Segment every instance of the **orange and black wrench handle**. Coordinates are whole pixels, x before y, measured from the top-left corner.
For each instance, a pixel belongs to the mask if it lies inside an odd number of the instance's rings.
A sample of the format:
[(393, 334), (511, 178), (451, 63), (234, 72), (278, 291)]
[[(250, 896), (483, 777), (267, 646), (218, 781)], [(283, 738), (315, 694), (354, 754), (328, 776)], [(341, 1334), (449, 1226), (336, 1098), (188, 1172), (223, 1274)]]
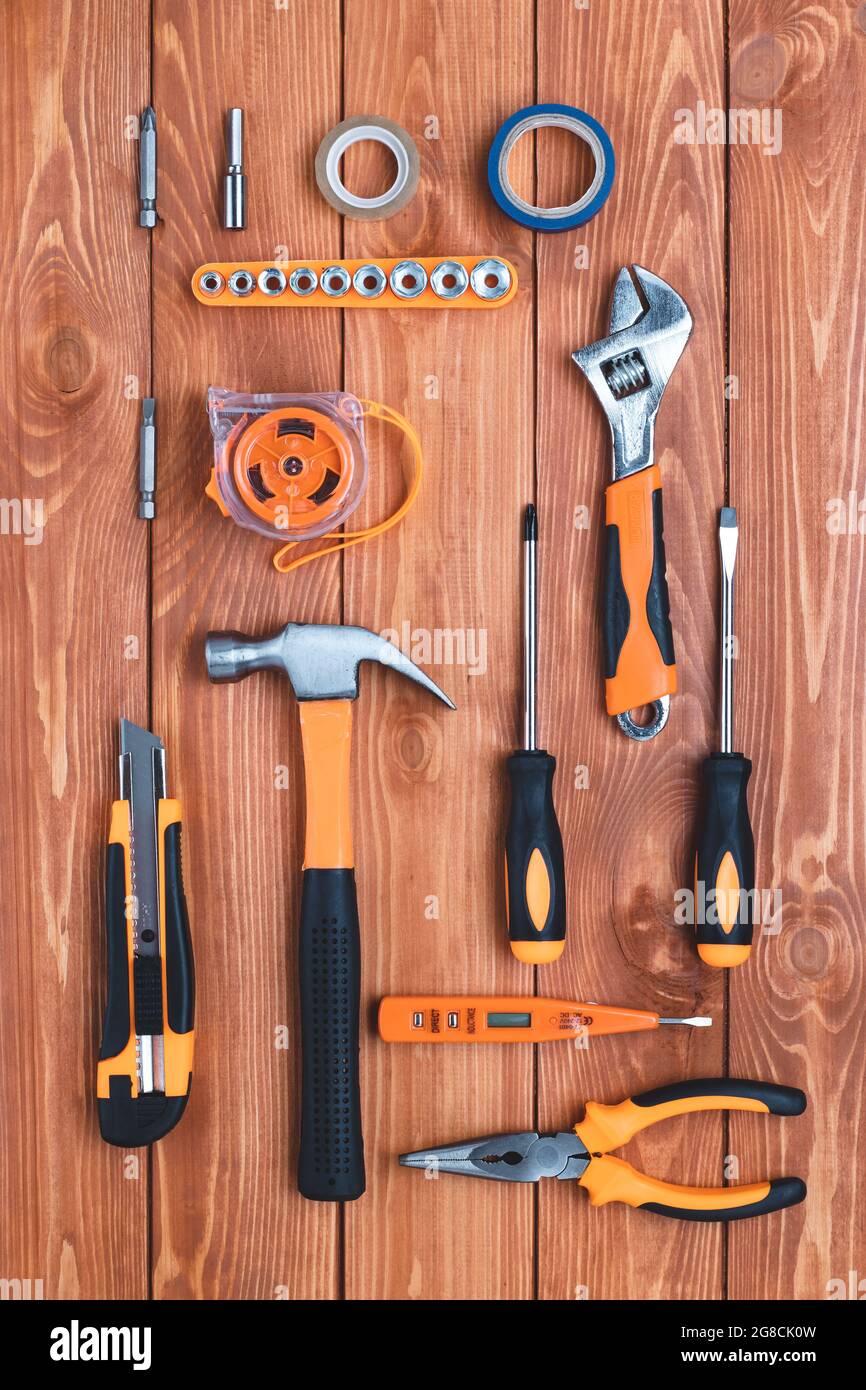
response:
[(701, 958), (710, 965), (727, 968), (742, 964), (750, 955), (755, 919), (755, 851), (747, 798), (747, 788), (752, 769), (751, 761), (739, 753), (713, 753), (704, 762), (702, 772), (702, 795), (695, 856), (695, 914), (697, 950)]
[(804, 1113), (807, 1099), (801, 1090), (753, 1080), (716, 1078), (686, 1081), (652, 1090), (612, 1106), (587, 1102), (585, 1118), (573, 1130), (592, 1157), (578, 1183), (587, 1190), (592, 1205), (620, 1202), (665, 1216), (696, 1221), (726, 1221), (767, 1214), (804, 1201), (807, 1186), (800, 1178), (790, 1177), (725, 1188), (699, 1188), (673, 1184), (641, 1174), (625, 1161), (609, 1155), (609, 1150), (625, 1144), (637, 1133), (662, 1120), (700, 1111), (744, 1111), (790, 1117)]
[[(157, 831), (161, 940), (161, 990), (153, 991), (152, 981), (140, 979), (142, 962), (134, 958), (135, 903), (131, 880), (130, 837), (130, 806), (127, 800), (114, 801), (107, 851), (106, 908), (108, 993), (97, 1072), (97, 1102), (101, 1135), (108, 1143), (126, 1148), (147, 1145), (164, 1137), (178, 1122), (186, 1107), (191, 1087), (195, 1034), (194, 1025), (195, 995), (194, 962), (181, 867), (181, 806), (177, 800), (160, 799), (157, 804)], [(163, 1038), (165, 1090), (140, 1094), (136, 1061), (136, 1034), (147, 1031)]]
[(659, 1015), (651, 1011), (530, 996), (409, 995), (383, 997), (378, 1009), (378, 1031), (384, 1041), (394, 1043), (533, 1043), (656, 1029), (659, 1025)]
[(608, 715), (621, 715), (676, 692), (677, 683), (664, 550), (661, 472), (655, 464), (614, 481), (606, 490), (606, 546), (603, 603), (606, 703)]
[(352, 707), (349, 700), (304, 701), (299, 705), (304, 756), (306, 795), (305, 853), (300, 920), (299, 967), (302, 1038), (302, 1086), (298, 1186), (302, 1196), (315, 1201), (348, 1201), (360, 1197), (365, 1189), (365, 1175), (359, 1075), (360, 939), (349, 806), (349, 789)]

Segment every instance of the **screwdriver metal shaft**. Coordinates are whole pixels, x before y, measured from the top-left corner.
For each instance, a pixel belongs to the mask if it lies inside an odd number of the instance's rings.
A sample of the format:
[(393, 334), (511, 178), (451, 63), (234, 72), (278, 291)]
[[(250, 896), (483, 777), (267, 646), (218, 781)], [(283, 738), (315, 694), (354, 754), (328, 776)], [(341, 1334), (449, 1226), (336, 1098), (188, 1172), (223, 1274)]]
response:
[(704, 1016), (697, 1016), (687, 1018), (665, 1017), (659, 1017), (658, 1021), (660, 1025), (664, 1024), (687, 1025), (695, 1027), (708, 1027), (712, 1025), (712, 1018)]
[(536, 701), (537, 679), (537, 543), (538, 531), (535, 507), (531, 504), (526, 507), (524, 522), (524, 602), (523, 625), (524, 659), (524, 749), (534, 751), (537, 747), (537, 724)]
[(721, 644), (720, 675), (720, 744), (722, 753), (733, 753), (733, 675), (735, 650), (733, 620), (733, 586), (738, 540), (736, 509), (729, 507), (721, 508), (719, 527), (719, 540), (721, 560), (721, 609), (720, 622)]

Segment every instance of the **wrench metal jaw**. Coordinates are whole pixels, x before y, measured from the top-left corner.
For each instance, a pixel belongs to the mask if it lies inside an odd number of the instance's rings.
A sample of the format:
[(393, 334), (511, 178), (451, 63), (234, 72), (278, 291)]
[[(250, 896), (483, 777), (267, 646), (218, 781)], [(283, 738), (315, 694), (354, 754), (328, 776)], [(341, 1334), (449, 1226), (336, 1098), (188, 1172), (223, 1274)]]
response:
[(586, 376), (606, 414), (611, 431), (613, 448), (613, 476), (615, 481), (653, 464), (654, 423), (664, 390), (687, 343), (694, 323), (683, 298), (659, 277), (637, 265), (621, 268), (613, 290), (609, 336), (572, 353), (573, 360)]

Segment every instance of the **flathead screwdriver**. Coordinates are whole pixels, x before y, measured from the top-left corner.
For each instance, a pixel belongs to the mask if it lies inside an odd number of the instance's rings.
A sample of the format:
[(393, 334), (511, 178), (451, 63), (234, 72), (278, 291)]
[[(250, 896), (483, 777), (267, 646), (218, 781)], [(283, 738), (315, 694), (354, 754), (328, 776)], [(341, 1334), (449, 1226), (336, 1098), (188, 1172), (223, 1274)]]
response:
[(752, 767), (751, 760), (733, 750), (733, 676), (735, 652), (733, 625), (733, 588), (738, 539), (736, 509), (728, 507), (720, 509), (719, 538), (721, 566), (720, 751), (709, 755), (702, 768), (702, 802), (696, 842), (695, 869), (695, 917), (698, 952), (702, 959), (713, 966), (728, 968), (743, 963), (749, 956), (753, 934), (755, 876), (753, 835), (748, 812), (747, 789)]
[(511, 950), (524, 963), (539, 964), (554, 961), (563, 953), (566, 927), (564, 860), (561, 835), (555, 812), (552, 787), (557, 760), (537, 745), (537, 710), (536, 699), (538, 666), (537, 595), (537, 553), (538, 527), (536, 509), (530, 504), (525, 510), (523, 534), (524, 566), (523, 596), (524, 706), (524, 748), (508, 756), (507, 767), (511, 790), (511, 804), (506, 836), (506, 910)]

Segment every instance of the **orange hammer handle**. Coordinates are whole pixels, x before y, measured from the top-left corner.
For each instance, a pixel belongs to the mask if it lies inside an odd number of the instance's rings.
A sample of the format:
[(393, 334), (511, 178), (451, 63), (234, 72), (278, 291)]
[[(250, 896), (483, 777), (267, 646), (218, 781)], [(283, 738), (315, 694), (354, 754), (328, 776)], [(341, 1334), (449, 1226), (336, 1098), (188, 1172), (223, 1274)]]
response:
[(306, 823), (304, 868), (352, 868), (354, 864), (350, 814), (350, 763), (352, 720), (352, 701), (339, 700), (305, 701), (299, 704), (305, 771), (306, 799)]

